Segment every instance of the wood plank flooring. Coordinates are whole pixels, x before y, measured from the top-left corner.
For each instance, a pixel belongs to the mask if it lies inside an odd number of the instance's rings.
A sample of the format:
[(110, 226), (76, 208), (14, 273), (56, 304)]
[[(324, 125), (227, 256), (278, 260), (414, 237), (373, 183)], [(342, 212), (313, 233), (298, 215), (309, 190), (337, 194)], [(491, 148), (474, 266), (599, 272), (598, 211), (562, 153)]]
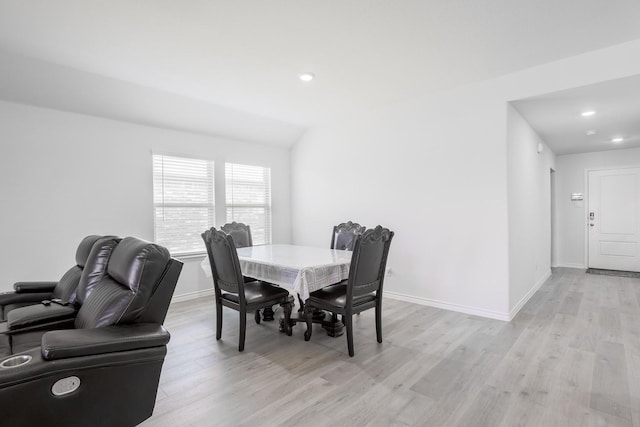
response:
[(383, 344), (376, 343), (373, 309), (354, 317), (355, 358), (348, 358), (346, 337), (329, 338), (317, 324), (310, 342), (303, 341), (304, 325), (295, 326), (292, 338), (278, 332), (277, 322), (264, 322), (257, 326), (250, 315), (244, 353), (237, 352), (238, 313), (224, 309), (223, 340), (215, 341), (215, 309), (212, 297), (172, 304), (165, 325), (172, 335), (161, 379), (155, 412), (143, 426), (337, 426), (640, 426), (640, 279), (585, 274), (582, 270), (555, 269), (552, 276), (532, 298), (513, 321), (509, 323), (387, 299), (383, 303)]

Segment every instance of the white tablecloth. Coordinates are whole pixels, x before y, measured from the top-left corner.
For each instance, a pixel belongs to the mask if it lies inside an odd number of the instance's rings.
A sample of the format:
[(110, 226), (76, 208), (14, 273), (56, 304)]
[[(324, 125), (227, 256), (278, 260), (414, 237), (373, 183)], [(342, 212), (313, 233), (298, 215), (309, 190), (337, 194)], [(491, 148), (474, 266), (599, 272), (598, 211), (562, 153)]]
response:
[[(293, 290), (299, 294), (302, 300), (306, 300), (311, 292), (339, 282), (348, 278), (352, 251), (348, 251), (292, 245), (262, 245), (237, 249), (239, 261), (243, 275), (279, 285)], [(211, 277), (211, 271), (208, 258), (205, 258), (201, 265), (207, 277)]]

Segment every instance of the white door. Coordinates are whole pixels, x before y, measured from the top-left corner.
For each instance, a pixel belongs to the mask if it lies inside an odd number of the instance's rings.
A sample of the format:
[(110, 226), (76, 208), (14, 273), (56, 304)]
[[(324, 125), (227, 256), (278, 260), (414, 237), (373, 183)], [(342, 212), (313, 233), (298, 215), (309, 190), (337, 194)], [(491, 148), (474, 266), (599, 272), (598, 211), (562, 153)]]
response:
[(588, 267), (593, 268), (640, 272), (640, 168), (590, 171), (588, 177), (588, 198), (589, 207), (588, 211), (589, 245)]

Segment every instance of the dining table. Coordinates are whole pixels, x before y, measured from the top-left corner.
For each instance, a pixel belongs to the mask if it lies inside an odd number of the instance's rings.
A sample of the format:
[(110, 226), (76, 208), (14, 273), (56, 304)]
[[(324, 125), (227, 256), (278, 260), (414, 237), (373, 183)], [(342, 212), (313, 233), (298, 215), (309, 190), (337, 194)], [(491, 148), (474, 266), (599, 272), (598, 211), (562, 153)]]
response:
[[(344, 250), (285, 244), (271, 244), (236, 248), (241, 269), (243, 275), (280, 286), (289, 289), (298, 295), (300, 303), (303, 304), (312, 292), (348, 279), (352, 252)], [(329, 335), (334, 336), (342, 335), (342, 323), (334, 316), (326, 316), (320, 312), (314, 314), (314, 322), (321, 323)], [(200, 264), (206, 276), (211, 278), (212, 274), (208, 256)], [(301, 307), (297, 315), (292, 315), (292, 324), (305, 321)]]

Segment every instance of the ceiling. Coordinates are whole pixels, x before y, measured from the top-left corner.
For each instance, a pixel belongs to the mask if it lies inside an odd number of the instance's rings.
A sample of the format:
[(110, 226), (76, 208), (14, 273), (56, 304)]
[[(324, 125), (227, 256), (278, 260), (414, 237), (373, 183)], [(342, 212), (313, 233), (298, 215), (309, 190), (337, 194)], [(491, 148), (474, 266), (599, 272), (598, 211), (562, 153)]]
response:
[[(633, 76), (529, 98), (511, 102), (514, 106), (554, 152), (557, 155), (571, 154), (640, 147), (640, 76)], [(583, 117), (582, 112), (595, 111), (595, 115)], [(616, 143), (611, 141), (618, 137), (622, 137), (624, 141)], [(587, 131), (595, 131), (594, 135), (588, 135)]]
[[(347, 118), (356, 111), (365, 111), (401, 100), (504, 74), (570, 56), (640, 38), (640, 2), (633, 0), (538, 0), (534, 1), (420, 0), (322, 0), (230, 1), (214, 0), (7, 0), (0, 2), (0, 99), (210, 134), (221, 134), (261, 142), (291, 146), (307, 128)], [(296, 76), (305, 70), (315, 73), (316, 80), (303, 84)]]

